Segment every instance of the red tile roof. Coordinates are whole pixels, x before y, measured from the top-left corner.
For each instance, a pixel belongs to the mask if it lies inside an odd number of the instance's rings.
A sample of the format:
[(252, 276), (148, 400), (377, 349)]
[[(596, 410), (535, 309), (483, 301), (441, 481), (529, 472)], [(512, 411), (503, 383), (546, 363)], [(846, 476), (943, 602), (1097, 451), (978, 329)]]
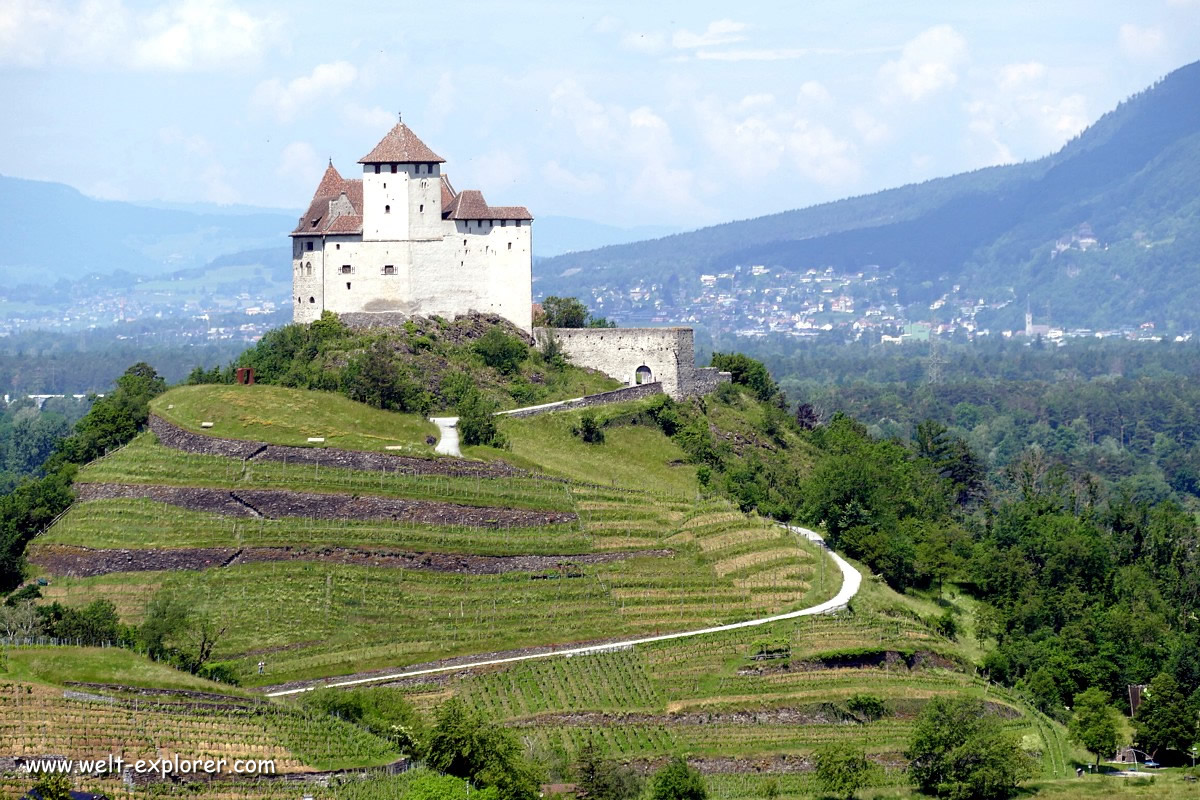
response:
[(506, 220), (533, 220), (532, 216), (525, 207), (513, 206), (494, 207), (487, 204), (479, 190), (464, 190), (454, 197), (450, 204), (443, 209), (443, 217), (447, 219), (462, 220), (481, 220), (485, 219)]
[(358, 234), (362, 232), (362, 215), (343, 215), (336, 218), (332, 221), (324, 232), (331, 234)]
[(329, 164), (315, 193), (314, 197), (331, 196), (335, 196), (340, 193), (343, 179), (331, 162)]
[[(329, 233), (355, 233), (361, 231), (363, 203), (363, 185), (361, 179), (343, 179), (331, 163), (325, 172), (308, 208), (291, 234), (293, 236), (318, 235)], [(330, 203), (338, 199), (344, 193), (355, 213), (351, 215), (343, 214), (337, 217), (330, 218)], [(349, 222), (342, 222), (349, 217), (356, 221), (352, 226)]]
[(357, 162), (364, 164), (387, 163), (444, 163), (443, 159), (426, 146), (408, 127), (401, 122), (396, 125), (375, 147), (372, 151)]
[(440, 175), (441, 181), (441, 203), (443, 212), (447, 209), (457, 194), (449, 180), (448, 175), (444, 173)]

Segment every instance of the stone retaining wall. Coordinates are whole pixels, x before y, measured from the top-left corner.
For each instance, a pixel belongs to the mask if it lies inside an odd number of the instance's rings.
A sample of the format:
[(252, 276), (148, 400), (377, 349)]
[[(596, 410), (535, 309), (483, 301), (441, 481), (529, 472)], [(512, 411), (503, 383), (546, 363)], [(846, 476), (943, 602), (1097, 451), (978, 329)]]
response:
[(538, 526), (576, 521), (578, 515), (568, 512), (471, 506), (449, 503), (374, 496), (360, 496), (277, 490), (245, 489), (230, 490), (209, 488), (130, 484), (80, 483), (75, 486), (80, 501), (123, 498), (145, 498), (189, 509), (242, 517), (349, 519), (367, 520), (386, 519), (444, 525), (461, 525), (496, 528)]
[(493, 478), (528, 474), (509, 465), (497, 462), (488, 463), (449, 458), (422, 458), (374, 452), (345, 450), (334, 448), (286, 446), (254, 441), (221, 438), (187, 431), (153, 414), (149, 420), (149, 428), (164, 446), (185, 452), (236, 458), (307, 464), (317, 463), (326, 467), (427, 475)]
[(504, 416), (518, 418), (529, 417), (551, 412), (571, 410), (640, 399), (664, 392), (661, 381), (639, 385), (627, 387), (587, 396), (556, 405), (524, 409), (504, 414)]
[(564, 555), (483, 556), (462, 554), (377, 550), (339, 547), (274, 547), (147, 549), (100, 549), (63, 545), (39, 545), (30, 552), (29, 560), (52, 576), (89, 577), (118, 572), (173, 570), (200, 570), (237, 564), (288, 561), (315, 561), (351, 565), (414, 569), (476, 575), (516, 572), (550, 573), (548, 577), (574, 577), (580, 573), (572, 567), (587, 564), (608, 563), (636, 557), (671, 557), (674, 551), (667, 549)]

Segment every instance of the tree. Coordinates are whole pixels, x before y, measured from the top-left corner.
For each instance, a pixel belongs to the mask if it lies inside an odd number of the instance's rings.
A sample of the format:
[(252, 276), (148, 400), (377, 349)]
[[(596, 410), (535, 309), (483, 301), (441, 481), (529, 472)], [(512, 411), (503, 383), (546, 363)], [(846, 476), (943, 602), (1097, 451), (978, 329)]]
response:
[(820, 415), (814, 406), (808, 403), (800, 403), (797, 407), (795, 417), (796, 424), (802, 430), (811, 430), (817, 427), (820, 423)]
[(731, 353), (727, 354), (713, 352), (711, 366), (723, 371), (731, 373), (731, 379), (733, 383), (744, 385), (750, 388), (759, 400), (764, 402), (772, 400), (778, 392), (778, 388), (764, 364), (741, 353)]
[(605, 435), (602, 424), (598, 420), (594, 412), (590, 411), (585, 411), (581, 416), (580, 422), (572, 427), (572, 433), (586, 443), (601, 444), (605, 441)]
[(631, 800), (641, 794), (642, 780), (636, 771), (611, 759), (605, 758), (593, 740), (589, 739), (580, 750), (577, 763), (577, 786), (588, 798), (596, 800)]
[(585, 328), (588, 316), (588, 308), (575, 297), (568, 297), (548, 296), (541, 302), (544, 318), (544, 326), (552, 328)]
[(1137, 741), (1142, 749), (1158, 757), (1161, 749), (1182, 755), (1194, 742), (1197, 732), (1196, 714), (1173, 676), (1164, 672), (1153, 679), (1134, 718)]
[(503, 447), (506, 440), (497, 428), (494, 415), (495, 403), (486, 398), (473, 386), (464, 395), (457, 405), (458, 422), (457, 428), (463, 443), (467, 445), (487, 445)]
[(1000, 800), (1012, 796), (1021, 780), (1030, 774), (1029, 758), (1021, 751), (1016, 739), (1002, 729), (999, 719), (988, 712), (983, 702), (977, 698), (962, 697), (958, 698), (935, 698), (927, 703), (918, 718), (905, 753), (909, 761), (909, 777), (922, 793), (948, 796), (954, 800)]
[(41, 622), (33, 600), (27, 600), (10, 605), (6, 604), (0, 607), (0, 634), (9, 639), (21, 639), (33, 637), (41, 631)]
[(1108, 704), (1108, 698), (1102, 690), (1093, 687), (1074, 696), (1074, 710), (1068, 729), (1071, 740), (1096, 755), (1097, 767), (1102, 756), (1111, 755), (1116, 751), (1118, 740), (1117, 711)]
[(885, 701), (876, 696), (863, 693), (856, 693), (847, 700), (847, 709), (856, 715), (869, 721), (874, 721), (890, 714)]
[(676, 756), (654, 775), (652, 783), (652, 800), (707, 800), (708, 794), (702, 777), (697, 771), (690, 767), (682, 757)]
[(868, 783), (873, 768), (862, 748), (844, 744), (829, 744), (817, 751), (815, 777), (824, 792), (839, 798), (852, 798), (858, 790)]
[(435, 727), (430, 737), (428, 763), (432, 768), (476, 783), (484, 787), (496, 787), (498, 800), (535, 800), (539, 795), (541, 770), (525, 757), (517, 740), (509, 730), (487, 722), (469, 710), (459, 698), (451, 698), (438, 709)]

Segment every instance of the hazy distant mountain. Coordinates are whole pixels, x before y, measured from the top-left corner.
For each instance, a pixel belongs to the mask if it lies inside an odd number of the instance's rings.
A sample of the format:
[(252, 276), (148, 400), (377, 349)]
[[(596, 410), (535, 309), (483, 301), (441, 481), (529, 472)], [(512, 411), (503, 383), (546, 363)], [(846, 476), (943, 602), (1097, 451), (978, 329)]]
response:
[(225, 253), (275, 246), (286, 252), (286, 234), (295, 226), (295, 214), (238, 209), (232, 213), (156, 208), (90, 198), (67, 185), (0, 176), (0, 235), (6, 244), (0, 251), (0, 269), (7, 283), (53, 283), (62, 278), (74, 279), (91, 273), (110, 273), (119, 269), (142, 275), (156, 275), (201, 265)]
[[(154, 202), (139, 204), (93, 199), (64, 184), (0, 176), (0, 235), (7, 245), (0, 251), (0, 269), (9, 283), (51, 284), (62, 278), (74, 279), (90, 273), (109, 273), (120, 270), (143, 275), (161, 275), (205, 265), (218, 256), (250, 250), (277, 249), (285, 262), (289, 248), (287, 234), (294, 226), (299, 211), (238, 205)], [(666, 226), (617, 227), (575, 218), (549, 215), (538, 217), (534, 237), (535, 256), (542, 257), (667, 235), (679, 229)]]
[(570, 252), (583, 251), (607, 246), (660, 237), (679, 232), (677, 227), (648, 225), (629, 227), (619, 227), (571, 217), (541, 215), (536, 217), (533, 241), (534, 254), (538, 257), (551, 257)]
[(720, 225), (649, 241), (560, 256), (539, 262), (535, 270), (540, 293), (584, 294), (595, 285), (618, 287), (642, 280), (663, 282), (674, 273), (676, 285), (693, 286), (697, 275), (755, 263), (786, 271), (828, 266), (849, 270), (872, 264), (894, 272), (906, 303), (939, 297), (952, 283), (1033, 300), (1035, 305), (1052, 307), (1056, 323), (1090, 325), (1150, 321), (1200, 327), (1200, 66), (1200, 62), (1177, 70), (1152, 87), (1122, 103), (1055, 154), (1033, 162), (991, 168), (803, 209)]

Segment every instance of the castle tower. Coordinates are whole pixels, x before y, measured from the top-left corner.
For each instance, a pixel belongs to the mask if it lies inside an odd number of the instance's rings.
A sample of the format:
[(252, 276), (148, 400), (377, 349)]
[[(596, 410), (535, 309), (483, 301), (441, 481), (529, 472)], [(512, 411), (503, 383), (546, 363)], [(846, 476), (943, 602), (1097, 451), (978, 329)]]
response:
[(441, 211), (440, 165), (445, 161), (423, 143), (404, 123), (400, 122), (358, 163), (363, 164), (363, 241), (397, 241), (441, 238)]

